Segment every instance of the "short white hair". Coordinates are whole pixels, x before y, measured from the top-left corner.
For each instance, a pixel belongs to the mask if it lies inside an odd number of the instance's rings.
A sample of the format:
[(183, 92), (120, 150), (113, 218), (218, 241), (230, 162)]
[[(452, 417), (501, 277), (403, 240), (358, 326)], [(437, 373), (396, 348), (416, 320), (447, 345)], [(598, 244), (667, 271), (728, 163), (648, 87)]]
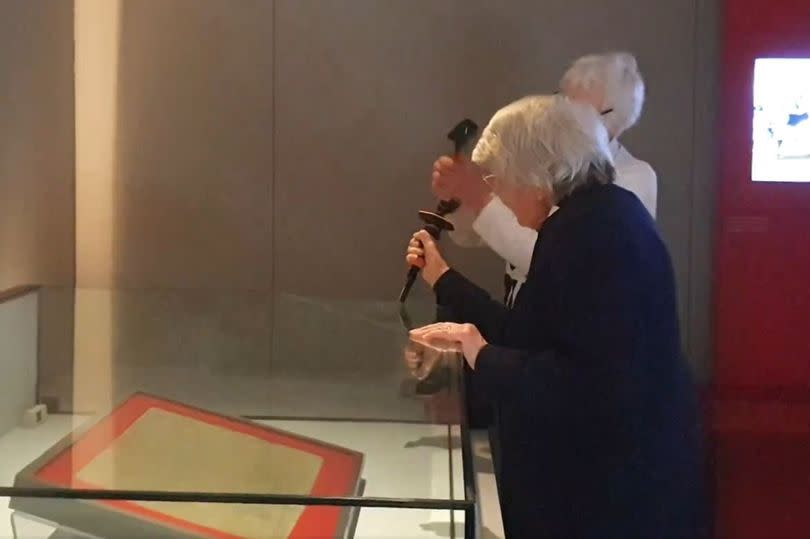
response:
[(615, 176), (607, 131), (596, 111), (589, 105), (574, 102), (561, 95), (549, 96), (528, 96), (510, 104), (496, 112), (484, 130), (472, 154), (472, 160), (500, 180), (551, 190), (556, 201), (564, 197), (581, 185), (595, 181), (602, 183), (612, 182)]
[(625, 52), (611, 52), (611, 53), (587, 55), (576, 60), (564, 74), (560, 82), (561, 89), (568, 87), (581, 88), (587, 91), (594, 90), (601, 92), (604, 96), (604, 108), (613, 110), (603, 115), (602, 119), (611, 135), (616, 138), (636, 123), (641, 115), (645, 97), (645, 83), (639, 71), (636, 59), (633, 55)]

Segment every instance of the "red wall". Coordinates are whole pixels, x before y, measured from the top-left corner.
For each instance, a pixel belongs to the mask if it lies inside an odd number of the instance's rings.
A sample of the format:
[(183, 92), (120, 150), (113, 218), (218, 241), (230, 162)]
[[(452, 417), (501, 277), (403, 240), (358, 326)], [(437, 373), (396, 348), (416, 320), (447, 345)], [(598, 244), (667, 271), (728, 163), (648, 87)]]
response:
[(716, 290), (716, 357), (714, 374), (716, 385), (724, 390), (786, 390), (789, 394), (810, 396), (810, 184), (775, 184), (752, 182), (750, 178), (751, 156), (753, 63), (756, 57), (810, 57), (810, 0), (726, 0), (724, 17), (720, 123), (721, 148)]
[(754, 59), (761, 57), (810, 57), (810, 0), (726, 0), (724, 6), (720, 125), (720, 179), (715, 268), (715, 355), (711, 422), (714, 448), (716, 536), (729, 539), (810, 538), (810, 184), (751, 183), (752, 92)]

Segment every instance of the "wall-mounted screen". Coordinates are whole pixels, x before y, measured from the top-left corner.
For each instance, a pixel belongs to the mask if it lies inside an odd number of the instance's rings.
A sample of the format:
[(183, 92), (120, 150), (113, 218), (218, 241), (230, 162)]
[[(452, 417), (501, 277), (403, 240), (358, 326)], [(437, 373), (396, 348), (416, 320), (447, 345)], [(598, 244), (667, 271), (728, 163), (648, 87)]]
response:
[(754, 72), (754, 94), (752, 174), (753, 181), (793, 182), (810, 182), (810, 58), (802, 59), (761, 58), (755, 61)]

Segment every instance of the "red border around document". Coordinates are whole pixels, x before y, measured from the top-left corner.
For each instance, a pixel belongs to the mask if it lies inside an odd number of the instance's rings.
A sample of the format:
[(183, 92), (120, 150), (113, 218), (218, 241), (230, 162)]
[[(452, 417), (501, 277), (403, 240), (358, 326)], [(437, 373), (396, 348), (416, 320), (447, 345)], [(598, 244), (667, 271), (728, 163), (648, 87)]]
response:
[[(239, 421), (172, 402), (145, 395), (135, 395), (129, 399), (81, 436), (71, 445), (35, 473), (36, 479), (57, 487), (96, 489), (104, 488), (78, 479), (73, 473), (82, 469), (108, 447), (145, 413), (151, 409), (158, 409), (221, 427), (263, 440), (269, 443), (279, 444), (322, 457), (323, 463), (309, 495), (323, 497), (353, 495), (360, 473), (361, 460), (360, 456), (333, 446), (328, 446), (293, 435)], [(334, 536), (341, 517), (341, 507), (318, 506), (305, 508), (291, 534), (290, 539)], [(197, 525), (127, 501), (111, 500), (102, 500), (97, 502), (122, 512), (161, 523), (168, 526), (218, 539), (239, 539), (234, 536), (215, 529)]]

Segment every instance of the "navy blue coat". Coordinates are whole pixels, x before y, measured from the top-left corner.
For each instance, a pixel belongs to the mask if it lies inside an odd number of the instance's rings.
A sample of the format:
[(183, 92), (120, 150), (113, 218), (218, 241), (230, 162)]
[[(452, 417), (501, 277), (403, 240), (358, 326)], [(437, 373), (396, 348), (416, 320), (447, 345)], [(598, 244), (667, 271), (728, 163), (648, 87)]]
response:
[(479, 354), (473, 375), (474, 391), (484, 391), (496, 404), (502, 460), (498, 478), (507, 536), (514, 539), (698, 538), (706, 536), (703, 464), (695, 387), (681, 352), (674, 277), (670, 256), (650, 216), (635, 195), (613, 184), (583, 187), (567, 198), (541, 228), (528, 277), (512, 311), (451, 269), (434, 286), (440, 307), (451, 310), (455, 319), (475, 324), (489, 343)]

